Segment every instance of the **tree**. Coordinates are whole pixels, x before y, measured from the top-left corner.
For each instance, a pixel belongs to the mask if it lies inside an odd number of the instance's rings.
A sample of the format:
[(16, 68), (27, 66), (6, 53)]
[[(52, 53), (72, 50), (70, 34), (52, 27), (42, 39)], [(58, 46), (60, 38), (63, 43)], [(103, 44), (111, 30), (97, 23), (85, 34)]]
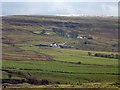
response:
[(91, 56), (93, 54), (90, 52), (88, 52), (88, 55)]

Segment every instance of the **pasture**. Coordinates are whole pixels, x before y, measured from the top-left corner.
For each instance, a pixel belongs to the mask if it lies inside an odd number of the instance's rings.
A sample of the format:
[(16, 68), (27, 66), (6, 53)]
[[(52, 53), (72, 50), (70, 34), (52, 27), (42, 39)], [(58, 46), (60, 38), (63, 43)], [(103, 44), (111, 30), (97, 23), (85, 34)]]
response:
[[(119, 67), (118, 62), (120, 60), (113, 58), (95, 57), (95, 53), (107, 54), (112, 55), (118, 54), (117, 50), (118, 50), (117, 34), (118, 32), (116, 28), (117, 18), (105, 17), (60, 17), (38, 16), (7, 16), (2, 18), (3, 20), (2, 53), (2, 75), (3, 85), (9, 87), (18, 87), (45, 88), (68, 88), (66, 87), (73, 88), (116, 88), (116, 89), (120, 87), (120, 83), (118, 81), (118, 77), (120, 74), (118, 71)], [(88, 44), (82, 43), (85, 41), (80, 39), (74, 38), (70, 38), (65, 35), (67, 35), (76, 31), (78, 35), (89, 36), (93, 37)], [(66, 45), (74, 46), (74, 48), (69, 48), (47, 47), (40, 47), (39, 44), (50, 44), (55, 42), (60, 45), (66, 42), (65, 46)], [(44, 31), (46, 32), (43, 34), (40, 33)], [(64, 24), (61, 27), (61, 23)], [(91, 55), (88, 54), (90, 51)], [(53, 31), (56, 30), (56, 32)]]
[[(21, 48), (25, 50), (30, 51), (28, 50), (42, 54), (48, 55), (54, 58), (50, 61), (38, 60), (16, 60), (3, 60), (2, 63), (3, 69), (7, 69), (11, 71), (18, 72), (20, 72), (27, 75), (32, 75), (29, 77), (39, 80), (47, 80), (50, 82), (58, 82), (62, 84), (72, 84), (77, 85), (83, 83), (93, 83), (102, 82), (100, 83), (107, 82), (117, 82), (118, 78), (118, 60), (116, 59), (102, 58), (100, 57), (88, 56), (87, 51), (70, 49), (51, 48), (38, 47), (36, 46), (30, 47), (26, 45), (21, 45)], [(3, 73), (3, 78), (4, 76), (7, 80), (8, 79), (8, 75)], [(17, 76), (13, 74), (12, 78), (19, 78), (19, 76), (19, 75)], [(109, 52), (102, 52), (105, 53), (111, 53)], [(91, 52), (94, 53), (95, 53), (95, 51)], [(77, 63), (77, 62), (81, 62), (82, 63)], [(24, 78), (22, 77), (20, 77), (20, 78)]]

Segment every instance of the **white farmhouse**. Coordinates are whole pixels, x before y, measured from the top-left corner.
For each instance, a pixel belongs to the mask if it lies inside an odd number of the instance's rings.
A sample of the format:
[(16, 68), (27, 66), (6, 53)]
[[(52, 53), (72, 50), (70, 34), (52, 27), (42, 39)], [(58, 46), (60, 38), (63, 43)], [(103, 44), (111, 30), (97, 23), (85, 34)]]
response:
[(55, 43), (52, 43), (51, 45), (50, 43), (50, 47), (55, 47), (59, 46)]
[(83, 39), (83, 37), (81, 36), (77, 36), (77, 39)]

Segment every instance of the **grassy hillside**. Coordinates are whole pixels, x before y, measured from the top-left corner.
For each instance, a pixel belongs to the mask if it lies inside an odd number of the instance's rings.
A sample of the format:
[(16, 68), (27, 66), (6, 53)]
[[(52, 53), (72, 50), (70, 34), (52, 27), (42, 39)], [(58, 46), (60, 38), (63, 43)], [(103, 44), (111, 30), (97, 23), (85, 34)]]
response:
[[(35, 87), (37, 88), (46, 86), (38, 86), (40, 85), (49, 85), (45, 87), (73, 87), (81, 88), (90, 87), (96, 88), (100, 87), (107, 88), (118, 88), (120, 84), (118, 82), (118, 75), (119, 77), (118, 68), (119, 68), (118, 63), (118, 59), (105, 57), (96, 57), (95, 54), (98, 53), (105, 55), (117, 55), (118, 44), (117, 33), (118, 33), (117, 24), (117, 17), (67, 17), (45, 16), (7, 16), (2, 18), (3, 19), (2, 42), (2, 51), (3, 51), (2, 55), (3, 59), (2, 63), (3, 85), (9, 87)], [(41, 47), (37, 45), (42, 44), (50, 44), (54, 42), (61, 44), (65, 43), (65, 45), (74, 46), (74, 48), (69, 48), (47, 47)], [(91, 36), (93, 39), (86, 40), (91, 43), (86, 44), (84, 43), (85, 39), (79, 39), (65, 36), (70, 33), (75, 32), (80, 36)], [(61, 34), (53, 31), (56, 29), (62, 31)], [(92, 53), (90, 56), (88, 52)]]
[[(117, 51), (118, 44), (117, 40), (118, 34), (118, 26), (117, 24), (118, 22), (116, 17), (62, 17), (44, 16), (10, 16), (6, 17), (3, 17), (3, 42), (20, 43), (30, 41), (39, 42), (37, 41), (44, 42), (42, 41), (52, 43), (50, 42), (64, 43), (65, 41), (69, 41), (65, 44), (68, 45), (72, 45), (79, 49), (87, 50), (111, 51)], [(89, 36), (93, 37), (93, 40), (89, 40), (90, 42), (90, 44), (86, 45), (82, 42), (84, 42), (84, 40), (77, 39), (67, 38), (64, 37), (54, 33), (53, 30), (54, 28), (62, 30), (66, 33), (68, 33), (72, 31), (76, 31), (80, 36)], [(39, 35), (39, 33), (43, 30), (45, 30), (47, 34), (48, 33), (51, 35)], [(45, 37), (47, 38), (44, 38)]]

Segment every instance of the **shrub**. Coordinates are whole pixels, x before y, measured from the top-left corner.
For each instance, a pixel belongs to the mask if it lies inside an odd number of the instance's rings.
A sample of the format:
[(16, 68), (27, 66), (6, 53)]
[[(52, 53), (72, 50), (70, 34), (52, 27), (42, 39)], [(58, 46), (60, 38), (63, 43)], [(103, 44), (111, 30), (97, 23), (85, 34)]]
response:
[(59, 84), (61, 83), (57, 81), (56, 83), (55, 81), (55, 84)]
[(120, 59), (120, 55), (116, 54), (115, 57), (116, 59)]
[(120, 55), (116, 54), (117, 55), (111, 54), (105, 54), (95, 53), (94, 56), (98, 57), (111, 58), (120, 59)]
[(8, 77), (10, 80), (12, 77), (12, 76), (9, 72)]
[(80, 60), (79, 62), (74, 63), (76, 64), (81, 64)]
[(44, 85), (50, 84), (49, 83), (49, 81), (47, 80), (41, 80), (41, 84)]
[(88, 55), (91, 56), (93, 54), (90, 52), (88, 52)]

